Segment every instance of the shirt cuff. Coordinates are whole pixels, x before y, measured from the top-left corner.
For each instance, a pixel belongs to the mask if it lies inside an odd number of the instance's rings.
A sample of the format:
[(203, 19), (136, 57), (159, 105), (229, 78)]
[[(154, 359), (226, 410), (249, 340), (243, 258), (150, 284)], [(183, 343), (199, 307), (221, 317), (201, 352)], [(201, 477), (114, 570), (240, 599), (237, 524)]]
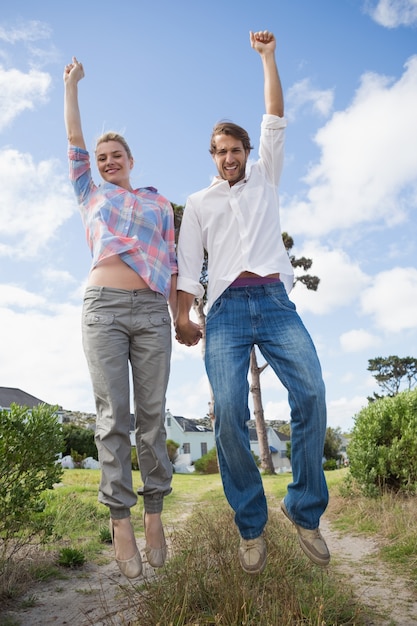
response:
[(197, 283), (190, 279), (184, 277), (178, 276), (177, 285), (177, 290), (192, 294), (197, 298), (202, 298), (204, 295), (204, 288), (201, 283)]
[(287, 126), (287, 122), (286, 118), (277, 116), (270, 114), (264, 114), (263, 117), (261, 126), (262, 128), (275, 129), (284, 128)]
[(87, 160), (89, 159), (89, 155), (88, 151), (82, 148), (69, 144), (68, 147), (68, 157), (72, 160)]

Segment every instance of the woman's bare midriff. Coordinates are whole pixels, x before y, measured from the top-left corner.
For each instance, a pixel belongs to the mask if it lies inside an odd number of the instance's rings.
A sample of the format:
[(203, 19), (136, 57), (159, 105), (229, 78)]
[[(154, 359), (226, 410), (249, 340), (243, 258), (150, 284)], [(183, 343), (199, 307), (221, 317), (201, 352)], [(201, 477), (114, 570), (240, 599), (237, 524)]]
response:
[[(246, 271), (239, 273), (239, 278), (256, 277), (260, 277), (258, 274), (247, 271)], [(265, 276), (268, 278), (280, 278), (280, 273), (275, 273)]]
[(90, 286), (96, 286), (123, 289), (127, 290), (144, 289), (149, 287), (145, 281), (132, 269), (120, 259), (119, 255), (114, 255), (102, 261), (95, 267), (91, 270), (87, 284)]

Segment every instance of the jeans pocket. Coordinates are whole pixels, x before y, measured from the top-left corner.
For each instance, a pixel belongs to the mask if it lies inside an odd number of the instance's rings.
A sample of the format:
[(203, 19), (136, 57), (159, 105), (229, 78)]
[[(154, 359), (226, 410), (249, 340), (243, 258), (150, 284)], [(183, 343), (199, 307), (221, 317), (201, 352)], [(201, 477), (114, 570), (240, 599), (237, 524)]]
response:
[(269, 292), (267, 295), (271, 300), (279, 309), (294, 312), (296, 311), (296, 307), (294, 303), (288, 298), (287, 292), (283, 290), (278, 293), (274, 292), (274, 293)]
[(206, 320), (206, 325), (208, 325), (215, 317), (221, 313), (224, 308), (225, 304), (225, 299), (220, 296), (219, 296), (212, 305), (207, 315)]

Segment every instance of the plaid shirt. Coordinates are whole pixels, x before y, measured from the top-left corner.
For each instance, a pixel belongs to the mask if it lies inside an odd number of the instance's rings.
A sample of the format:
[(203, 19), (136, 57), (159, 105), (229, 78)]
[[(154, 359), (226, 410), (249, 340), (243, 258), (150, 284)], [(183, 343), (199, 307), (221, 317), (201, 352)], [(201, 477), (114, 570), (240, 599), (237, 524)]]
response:
[(152, 187), (140, 188), (130, 192), (116, 185), (106, 182), (97, 187), (92, 180), (89, 155), (87, 151), (77, 147), (69, 146), (68, 153), (70, 169), (70, 177), (77, 199), (86, 233), (87, 240), (93, 258), (92, 267), (96, 266), (102, 260), (116, 254), (144, 280), (151, 289), (161, 293), (168, 299), (170, 291), (171, 275), (177, 273), (177, 267), (175, 247), (173, 211), (171, 204)]

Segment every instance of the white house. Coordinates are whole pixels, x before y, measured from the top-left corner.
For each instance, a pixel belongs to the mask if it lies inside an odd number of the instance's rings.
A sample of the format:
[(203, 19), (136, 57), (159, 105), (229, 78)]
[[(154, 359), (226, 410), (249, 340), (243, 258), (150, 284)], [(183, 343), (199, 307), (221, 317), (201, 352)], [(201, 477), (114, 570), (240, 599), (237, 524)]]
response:
[(172, 440), (179, 444), (178, 455), (175, 461), (174, 468), (177, 473), (193, 471), (192, 464), (203, 456), (215, 446), (214, 431), (201, 425), (197, 421), (178, 416), (173, 416), (168, 409), (165, 418), (165, 426), (167, 434), (167, 438)]
[[(287, 456), (287, 442), (290, 441), (290, 437), (283, 433), (270, 427), (267, 427), (267, 436), (269, 447), (270, 448), (272, 461), (275, 469), (277, 473), (291, 472), (291, 463)], [(256, 428), (249, 428), (251, 450), (258, 456), (260, 455), (259, 446)]]
[[(165, 415), (165, 427), (168, 439), (172, 440), (179, 445), (177, 457), (174, 464), (174, 468), (177, 473), (186, 473), (194, 471), (193, 463), (204, 455), (215, 446), (214, 433), (212, 430), (200, 425), (197, 421), (178, 416), (173, 416), (168, 409)], [(132, 446), (135, 446), (134, 415), (131, 415), (130, 438)]]
[[(179, 444), (178, 454), (173, 467), (177, 473), (186, 473), (194, 471), (193, 464), (215, 446), (215, 438), (213, 430), (206, 427), (193, 420), (180, 416), (175, 416), (167, 409), (165, 416), (165, 426), (167, 438)], [(267, 431), (268, 441), (275, 470), (280, 473), (285, 472), (291, 472), (291, 463), (287, 456), (287, 443), (291, 437), (268, 426)], [(259, 445), (255, 428), (249, 428), (251, 450), (259, 457)], [(132, 446), (135, 446), (134, 417), (132, 414), (130, 435)]]

